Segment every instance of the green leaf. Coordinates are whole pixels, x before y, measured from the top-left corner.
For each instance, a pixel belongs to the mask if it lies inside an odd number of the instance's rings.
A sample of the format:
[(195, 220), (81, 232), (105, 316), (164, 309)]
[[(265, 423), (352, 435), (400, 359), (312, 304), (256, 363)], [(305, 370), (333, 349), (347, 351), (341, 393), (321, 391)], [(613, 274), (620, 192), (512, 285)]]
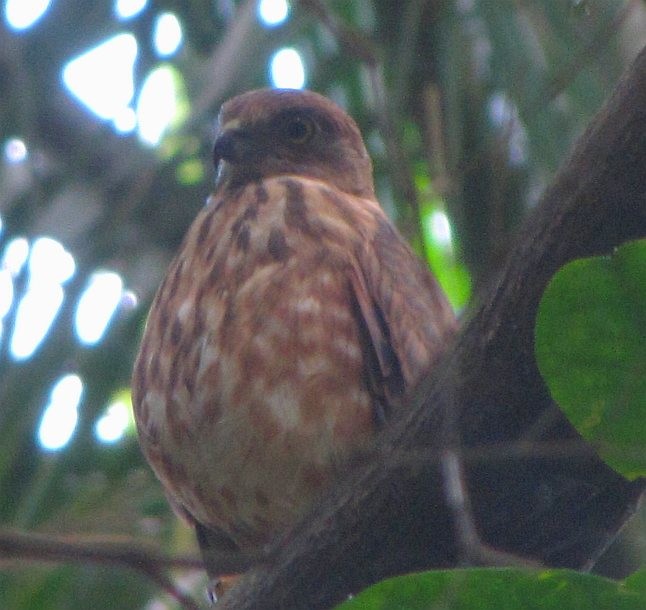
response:
[(536, 326), (535, 348), (538, 365), (553, 397), (582, 436), (596, 447), (603, 459), (618, 472), (631, 479), (646, 475), (646, 239), (623, 244), (612, 256), (574, 260), (558, 271), (549, 284), (540, 303)]
[(365, 590), (352, 599), (338, 606), (336, 610), (427, 610), (431, 609), (454, 610), (552, 610), (574, 609), (589, 610), (640, 610), (646, 606), (646, 597), (643, 586), (644, 576), (634, 575), (622, 583), (597, 576), (568, 570), (547, 570), (538, 572), (511, 568), (483, 568), (479, 569), (433, 571), (402, 576), (385, 580)]

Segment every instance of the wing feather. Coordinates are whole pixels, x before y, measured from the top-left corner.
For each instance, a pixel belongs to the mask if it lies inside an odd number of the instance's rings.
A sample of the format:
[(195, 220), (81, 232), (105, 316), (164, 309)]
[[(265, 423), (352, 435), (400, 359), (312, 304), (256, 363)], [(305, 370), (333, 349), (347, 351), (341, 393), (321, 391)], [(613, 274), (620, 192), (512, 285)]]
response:
[(372, 356), (367, 357), (371, 391), (387, 413), (415, 386), (430, 369), (457, 328), (457, 322), (452, 309), (435, 278), (416, 256), (384, 215), (379, 214), (375, 233), (360, 251), (357, 260), (350, 273), (350, 283), (371, 348)]

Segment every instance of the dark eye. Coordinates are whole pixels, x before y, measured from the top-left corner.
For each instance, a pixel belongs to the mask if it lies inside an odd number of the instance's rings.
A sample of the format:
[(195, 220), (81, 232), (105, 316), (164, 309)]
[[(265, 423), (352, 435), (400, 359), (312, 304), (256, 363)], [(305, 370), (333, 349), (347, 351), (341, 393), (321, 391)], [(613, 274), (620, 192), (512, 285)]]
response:
[(315, 134), (315, 123), (310, 119), (306, 117), (298, 116), (289, 119), (286, 123), (284, 132), (289, 141), (296, 144), (303, 144), (309, 141)]

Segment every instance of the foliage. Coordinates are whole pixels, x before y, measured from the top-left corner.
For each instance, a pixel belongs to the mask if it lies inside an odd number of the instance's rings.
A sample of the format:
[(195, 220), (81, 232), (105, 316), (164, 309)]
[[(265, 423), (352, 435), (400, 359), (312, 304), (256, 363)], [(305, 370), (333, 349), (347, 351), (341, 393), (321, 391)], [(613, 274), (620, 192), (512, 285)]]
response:
[(353, 599), (338, 606), (336, 610), (416, 610), (440, 608), (444, 610), (559, 610), (563, 608), (574, 609), (616, 610), (639, 610), (646, 603), (645, 572), (636, 573), (621, 583), (592, 575), (565, 570), (532, 571), (508, 568), (504, 569), (484, 569), (434, 571), (403, 576), (385, 580), (360, 593)]
[(536, 353), (539, 367), (554, 398), (580, 433), (595, 446), (607, 463), (629, 479), (646, 475), (646, 354), (645, 314), (646, 292), (646, 239), (623, 245), (609, 257), (597, 257), (573, 261), (560, 270), (552, 279), (541, 301), (536, 328)]

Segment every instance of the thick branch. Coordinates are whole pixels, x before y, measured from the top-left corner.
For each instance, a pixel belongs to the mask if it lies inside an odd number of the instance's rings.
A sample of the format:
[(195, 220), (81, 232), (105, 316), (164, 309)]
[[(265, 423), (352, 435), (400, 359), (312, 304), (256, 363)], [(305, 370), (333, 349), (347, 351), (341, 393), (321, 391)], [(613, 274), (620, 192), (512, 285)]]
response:
[[(488, 563), (486, 552), (471, 553), (455, 530), (466, 515), (475, 527), (476, 535), (495, 556), (520, 557), (550, 565), (588, 568), (635, 509), (644, 481), (629, 483), (604, 465), (554, 406), (538, 372), (533, 353), (533, 331), (538, 302), (547, 283), (557, 269), (573, 258), (609, 252), (622, 242), (646, 235), (646, 51), (642, 51), (606, 106), (600, 111), (535, 211), (510, 256), (502, 277), (482, 306), (474, 312), (407, 416), (392, 424), (369, 463), (348, 473), (347, 480), (283, 541), (270, 562), (251, 571), (217, 608), (327, 608), (385, 576), (421, 568), (454, 566), (466, 562)], [(446, 479), (446, 456), (460, 456), (458, 485)], [(495, 452), (502, 443), (529, 448), (527, 452)], [(552, 454), (543, 448), (557, 446)], [(468, 498), (455, 500), (464, 491)]]

